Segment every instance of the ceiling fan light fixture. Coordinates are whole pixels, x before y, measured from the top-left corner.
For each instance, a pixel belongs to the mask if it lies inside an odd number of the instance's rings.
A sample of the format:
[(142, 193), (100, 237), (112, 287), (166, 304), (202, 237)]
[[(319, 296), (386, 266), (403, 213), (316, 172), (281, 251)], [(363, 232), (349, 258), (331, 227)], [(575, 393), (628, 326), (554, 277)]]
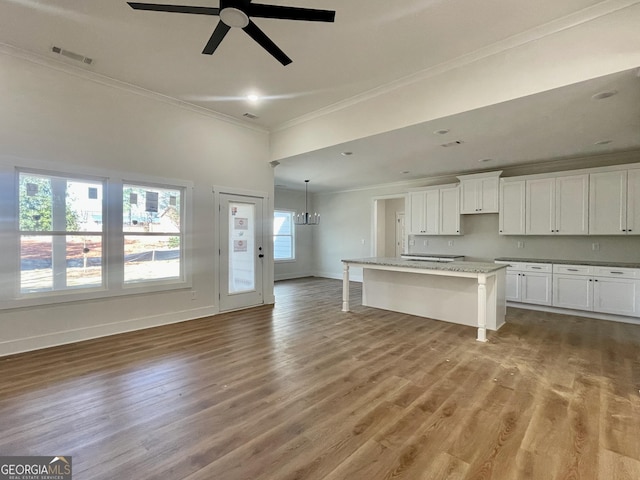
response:
[(222, 22), (228, 26), (234, 28), (245, 28), (249, 23), (249, 18), (246, 13), (239, 9), (231, 7), (228, 7), (221, 10), (219, 15)]

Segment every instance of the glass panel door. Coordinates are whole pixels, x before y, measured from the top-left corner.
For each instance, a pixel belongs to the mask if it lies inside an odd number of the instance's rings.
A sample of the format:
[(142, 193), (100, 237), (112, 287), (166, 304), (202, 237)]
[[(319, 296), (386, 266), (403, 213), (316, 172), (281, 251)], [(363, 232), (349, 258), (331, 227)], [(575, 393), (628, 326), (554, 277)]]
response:
[(262, 245), (263, 237), (263, 200), (259, 198), (239, 195), (221, 194), (220, 200), (220, 307), (222, 311), (242, 308), (263, 304), (262, 278), (264, 253)]

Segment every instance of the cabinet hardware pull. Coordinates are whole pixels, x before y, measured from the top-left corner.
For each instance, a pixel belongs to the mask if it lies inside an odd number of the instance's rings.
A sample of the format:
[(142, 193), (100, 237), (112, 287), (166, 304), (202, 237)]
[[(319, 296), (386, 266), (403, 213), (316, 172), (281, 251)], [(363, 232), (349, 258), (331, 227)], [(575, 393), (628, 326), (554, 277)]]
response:
[(530, 268), (535, 269), (542, 269), (542, 267), (533, 266)]
[(571, 271), (577, 272), (579, 270), (577, 269), (569, 268), (566, 270)]
[(622, 274), (625, 272), (615, 271), (610, 271), (611, 274)]

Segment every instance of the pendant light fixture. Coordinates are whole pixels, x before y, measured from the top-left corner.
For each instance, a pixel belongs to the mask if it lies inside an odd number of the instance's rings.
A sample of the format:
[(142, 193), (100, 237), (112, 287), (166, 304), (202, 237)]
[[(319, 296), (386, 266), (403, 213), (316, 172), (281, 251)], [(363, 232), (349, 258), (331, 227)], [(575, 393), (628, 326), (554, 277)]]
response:
[(308, 186), (309, 180), (305, 180), (305, 209), (304, 213), (295, 215), (294, 222), (295, 225), (318, 225), (320, 222), (320, 215), (316, 212), (311, 215), (308, 211)]

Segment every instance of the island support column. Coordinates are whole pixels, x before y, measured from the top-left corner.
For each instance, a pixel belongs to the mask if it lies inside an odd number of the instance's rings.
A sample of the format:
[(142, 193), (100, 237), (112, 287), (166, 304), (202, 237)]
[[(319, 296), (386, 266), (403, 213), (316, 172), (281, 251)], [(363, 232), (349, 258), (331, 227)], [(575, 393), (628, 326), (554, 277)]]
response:
[(349, 301), (350, 303), (349, 296), (349, 266), (347, 263), (343, 263), (343, 299), (342, 312), (349, 312), (350, 310)]
[(487, 310), (487, 292), (486, 283), (487, 279), (485, 274), (478, 274), (478, 329), (477, 340), (483, 342), (487, 342), (486, 332)]

